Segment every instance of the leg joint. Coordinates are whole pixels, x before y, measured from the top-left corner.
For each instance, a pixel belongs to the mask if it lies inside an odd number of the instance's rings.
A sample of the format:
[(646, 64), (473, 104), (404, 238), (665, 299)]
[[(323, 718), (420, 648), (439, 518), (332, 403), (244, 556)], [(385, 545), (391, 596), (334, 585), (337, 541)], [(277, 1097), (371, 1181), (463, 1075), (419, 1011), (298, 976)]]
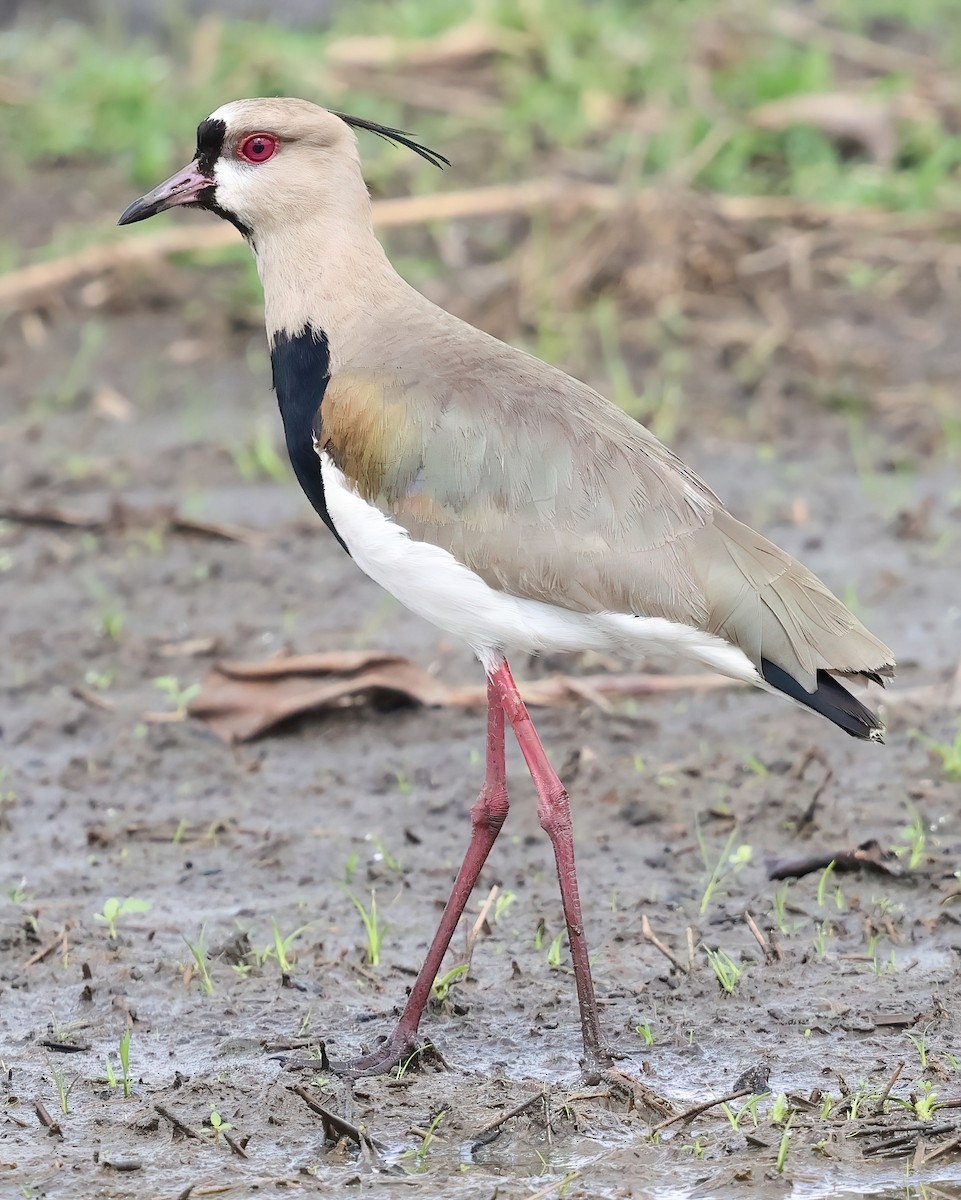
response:
[(495, 835), (499, 833), (505, 822), (509, 809), (509, 801), (506, 787), (500, 786), (489, 789), (485, 786), (471, 811), (472, 827), (477, 828), (482, 826), (488, 829), (491, 834)]

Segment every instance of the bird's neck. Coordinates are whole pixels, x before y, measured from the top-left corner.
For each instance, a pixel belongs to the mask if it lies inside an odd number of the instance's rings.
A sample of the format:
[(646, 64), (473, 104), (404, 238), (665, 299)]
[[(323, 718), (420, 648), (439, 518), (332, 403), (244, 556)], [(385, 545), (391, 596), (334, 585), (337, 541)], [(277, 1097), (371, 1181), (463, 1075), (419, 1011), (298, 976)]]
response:
[(357, 349), (376, 335), (377, 328), (413, 297), (421, 298), (395, 272), (370, 226), (336, 227), (326, 220), (302, 226), (292, 238), (289, 231), (258, 231), (255, 241), (255, 256), (264, 291), (266, 327), (271, 341), (278, 335), (294, 336), (308, 330), (325, 337), (330, 349), (332, 372), (349, 365)]

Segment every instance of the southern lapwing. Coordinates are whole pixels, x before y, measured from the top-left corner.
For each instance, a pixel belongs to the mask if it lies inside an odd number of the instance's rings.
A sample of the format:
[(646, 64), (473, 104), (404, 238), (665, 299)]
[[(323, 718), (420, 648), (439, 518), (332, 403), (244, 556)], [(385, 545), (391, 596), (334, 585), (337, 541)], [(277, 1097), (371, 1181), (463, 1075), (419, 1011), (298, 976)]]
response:
[(893, 673), (893, 656), (804, 565), (734, 518), (705, 484), (646, 429), (585, 384), (465, 323), (428, 301), (395, 272), (374, 234), (354, 129), (365, 129), (409, 148), (438, 166), (447, 160), (397, 131), (294, 99), (248, 99), (225, 104), (200, 124), (192, 164), (128, 207), (119, 223), (132, 224), (175, 206), (202, 207), (232, 222), (250, 243), (262, 281), (274, 383), (293, 471), (320, 518), (357, 566), (414, 612), (468, 642), (489, 680), (486, 782), (473, 808), (470, 844), (424, 964), (396, 1028), (373, 1052), (340, 1067), (355, 1075), (383, 1073), (412, 1051), (425, 1004), (467, 900), (508, 813), (504, 719), (512, 726), (537, 790), (539, 820), (553, 844), (575, 976), (586, 1064), (606, 1064), (576, 881), (570, 804), (510, 673), (510, 653), (596, 650), (632, 656), (666, 651), (771, 692), (782, 693), (858, 738), (881, 741), (882, 724), (838, 679), (880, 682)]

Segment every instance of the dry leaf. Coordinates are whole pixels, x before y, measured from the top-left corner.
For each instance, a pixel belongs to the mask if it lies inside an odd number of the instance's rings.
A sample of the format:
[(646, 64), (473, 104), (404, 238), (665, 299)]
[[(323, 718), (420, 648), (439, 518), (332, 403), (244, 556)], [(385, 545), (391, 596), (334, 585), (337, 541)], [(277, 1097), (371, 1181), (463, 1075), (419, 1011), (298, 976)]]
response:
[(102, 384), (94, 390), (91, 401), (91, 409), (97, 416), (117, 422), (129, 422), (134, 414), (134, 408), (130, 401), (119, 392), (111, 384)]
[(508, 39), (492, 27), (475, 22), (467, 22), (435, 37), (420, 39), (401, 39), (386, 35), (346, 37), (333, 42), (327, 48), (327, 63), (335, 67), (372, 69), (405, 66), (423, 69), (438, 65), (460, 67), (473, 61), (496, 53)]
[(887, 98), (855, 93), (838, 92), (793, 95), (755, 108), (750, 115), (751, 122), (759, 129), (781, 131), (793, 125), (803, 124), (814, 126), (831, 137), (853, 141), (861, 145), (879, 167), (891, 167), (898, 150), (895, 104)]
[(95, 514), (66, 509), (52, 502), (42, 500), (29, 504), (0, 505), (0, 517), (17, 524), (80, 529), (98, 532), (120, 533), (132, 528), (154, 528), (158, 526), (166, 531), (255, 545), (264, 541), (264, 535), (257, 531), (228, 523), (200, 520), (183, 516), (169, 506), (160, 505), (136, 508), (116, 500)]
[(818, 854), (795, 860), (775, 860), (768, 863), (768, 880), (778, 880), (797, 878), (823, 871), (831, 864), (837, 872), (846, 872), (866, 868), (878, 874), (889, 876), (899, 876), (902, 872), (899, 859), (891, 850), (885, 851), (875, 839), (871, 839), (854, 848)]
[(200, 693), (190, 705), (190, 714), (206, 722), (220, 739), (232, 744), (252, 739), (277, 724), (300, 713), (365, 702), (384, 695), (419, 704), (444, 704), (448, 690), (408, 659), (383, 652), (330, 652), (329, 653), (283, 658), (260, 663), (220, 663), (203, 679)]

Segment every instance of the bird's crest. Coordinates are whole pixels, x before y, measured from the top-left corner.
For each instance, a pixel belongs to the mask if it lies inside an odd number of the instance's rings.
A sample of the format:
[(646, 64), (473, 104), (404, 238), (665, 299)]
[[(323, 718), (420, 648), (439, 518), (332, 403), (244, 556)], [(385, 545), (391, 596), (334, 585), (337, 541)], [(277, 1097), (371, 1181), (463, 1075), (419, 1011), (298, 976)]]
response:
[(353, 128), (367, 131), (395, 144), (408, 148), (439, 169), (443, 170), (445, 166), (450, 166), (449, 160), (444, 156), (413, 140), (404, 131), (381, 125), (363, 118), (353, 116), (340, 112), (333, 113)]

